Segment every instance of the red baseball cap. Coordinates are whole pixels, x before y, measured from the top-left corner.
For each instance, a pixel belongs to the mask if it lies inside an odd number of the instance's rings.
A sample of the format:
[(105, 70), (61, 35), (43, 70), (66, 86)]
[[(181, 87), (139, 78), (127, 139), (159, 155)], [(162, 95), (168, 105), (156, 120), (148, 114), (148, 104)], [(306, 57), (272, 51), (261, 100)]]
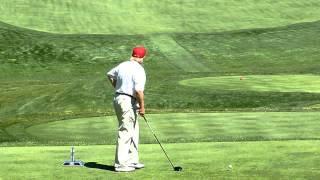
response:
[(135, 57), (140, 58), (144, 58), (144, 56), (145, 56), (147, 51), (146, 48), (145, 48), (142, 46), (137, 46), (139, 47), (134, 47), (132, 51), (132, 56)]

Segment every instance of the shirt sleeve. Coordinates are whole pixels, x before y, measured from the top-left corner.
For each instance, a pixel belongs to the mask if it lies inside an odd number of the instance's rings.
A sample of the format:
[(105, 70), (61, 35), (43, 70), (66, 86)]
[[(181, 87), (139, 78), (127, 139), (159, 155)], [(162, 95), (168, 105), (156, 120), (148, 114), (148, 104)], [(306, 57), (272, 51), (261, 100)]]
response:
[(107, 71), (107, 76), (111, 76), (113, 79), (117, 79), (116, 78), (118, 74), (118, 66), (115, 67), (108, 72)]
[(146, 77), (145, 72), (146, 71), (142, 70), (140, 71), (134, 75), (134, 79), (133, 77), (134, 83), (134, 87), (135, 91), (144, 91), (146, 81)]

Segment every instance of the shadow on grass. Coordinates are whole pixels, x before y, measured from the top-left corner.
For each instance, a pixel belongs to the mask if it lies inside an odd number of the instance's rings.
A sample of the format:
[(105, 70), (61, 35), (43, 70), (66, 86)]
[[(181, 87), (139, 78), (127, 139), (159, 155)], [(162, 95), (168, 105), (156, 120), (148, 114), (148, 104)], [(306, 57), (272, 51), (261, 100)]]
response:
[(107, 165), (96, 163), (98, 162), (88, 162), (84, 164), (85, 167), (90, 168), (100, 169), (102, 170), (115, 171), (115, 170), (114, 166)]

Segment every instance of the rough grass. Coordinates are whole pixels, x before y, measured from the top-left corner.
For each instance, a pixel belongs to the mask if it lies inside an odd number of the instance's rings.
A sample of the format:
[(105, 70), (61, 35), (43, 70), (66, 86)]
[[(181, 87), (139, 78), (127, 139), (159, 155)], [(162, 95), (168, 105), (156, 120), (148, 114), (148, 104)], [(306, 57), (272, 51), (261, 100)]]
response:
[(48, 32), (74, 34), (72, 33), (109, 34), (141, 34), (163, 32), (169, 33), (174, 32), (212, 32), (242, 29), (274, 27), (303, 22), (307, 22), (319, 20), (320, 14), (318, 10), (320, 4), (318, 0), (301, 1), (299, 0), (284, 0), (280, 1), (270, 0), (247, 0), (243, 1), (235, 0), (228, 1), (214, 0), (190, 0), (186, 1), (180, 0), (144, 0), (130, 1), (108, 0), (98, 0), (92, 1), (80, 0), (76, 1), (70, 0), (31, 1), (23, 0), (2, 0), (0, 8), (1, 15), (0, 20), (18, 26)]

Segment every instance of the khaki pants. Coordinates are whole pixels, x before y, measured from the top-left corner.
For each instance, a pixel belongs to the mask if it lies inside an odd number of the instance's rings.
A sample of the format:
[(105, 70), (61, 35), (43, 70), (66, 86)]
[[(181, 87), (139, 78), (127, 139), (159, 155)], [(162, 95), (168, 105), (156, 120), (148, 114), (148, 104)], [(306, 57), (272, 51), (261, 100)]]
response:
[(125, 95), (116, 95), (114, 99), (114, 106), (118, 121), (119, 124), (118, 129), (118, 136), (116, 149), (115, 160), (115, 167), (120, 166), (127, 166), (132, 163), (138, 163), (139, 161), (138, 151), (139, 135), (139, 126), (137, 116), (137, 104), (135, 99)]

